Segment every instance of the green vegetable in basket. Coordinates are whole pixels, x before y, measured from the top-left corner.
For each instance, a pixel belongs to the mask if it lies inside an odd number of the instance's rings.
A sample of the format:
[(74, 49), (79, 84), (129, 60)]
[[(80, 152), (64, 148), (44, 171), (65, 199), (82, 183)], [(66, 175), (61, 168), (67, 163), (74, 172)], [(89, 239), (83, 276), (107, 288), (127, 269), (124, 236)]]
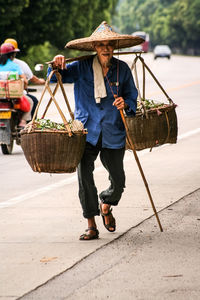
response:
[[(67, 130), (64, 124), (65, 123), (57, 123), (52, 121), (48, 119), (36, 119), (35, 123), (34, 121), (34, 126), (36, 129), (47, 130), (47, 129), (52, 130)], [(84, 129), (83, 123), (78, 120), (69, 120), (68, 123), (69, 127), (73, 132), (85, 130)], [(86, 128), (85, 131), (87, 131)]]
[(66, 129), (63, 123), (57, 123), (52, 121), (48, 119), (36, 119), (35, 123), (36, 127), (37, 128), (42, 130), (47, 129), (61, 130), (65, 130)]
[[(148, 99), (142, 99), (142, 101), (144, 105), (147, 110), (152, 109), (158, 108), (163, 106), (165, 104), (160, 102), (155, 102), (154, 100)], [(137, 102), (137, 109), (139, 110), (143, 107), (139, 100)]]

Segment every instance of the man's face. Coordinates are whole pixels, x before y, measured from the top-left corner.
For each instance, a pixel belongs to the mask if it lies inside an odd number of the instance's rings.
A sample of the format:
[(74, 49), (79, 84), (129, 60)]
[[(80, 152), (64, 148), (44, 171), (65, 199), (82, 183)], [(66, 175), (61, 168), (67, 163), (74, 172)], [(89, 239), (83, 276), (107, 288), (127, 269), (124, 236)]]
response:
[(113, 55), (114, 47), (114, 42), (110, 41), (104, 41), (100, 42), (97, 42), (94, 44), (94, 48), (96, 51), (100, 62), (102, 66), (107, 67), (108, 67), (111, 59)]

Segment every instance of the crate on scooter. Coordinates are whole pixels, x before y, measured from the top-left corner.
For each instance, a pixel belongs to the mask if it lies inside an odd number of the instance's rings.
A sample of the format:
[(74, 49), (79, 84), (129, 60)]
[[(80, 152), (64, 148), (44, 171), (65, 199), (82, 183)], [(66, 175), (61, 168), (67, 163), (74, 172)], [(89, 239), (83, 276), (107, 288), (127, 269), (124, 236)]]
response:
[(0, 80), (0, 98), (19, 98), (23, 96), (24, 84), (24, 83), (23, 79), (20, 79), (16, 80)]

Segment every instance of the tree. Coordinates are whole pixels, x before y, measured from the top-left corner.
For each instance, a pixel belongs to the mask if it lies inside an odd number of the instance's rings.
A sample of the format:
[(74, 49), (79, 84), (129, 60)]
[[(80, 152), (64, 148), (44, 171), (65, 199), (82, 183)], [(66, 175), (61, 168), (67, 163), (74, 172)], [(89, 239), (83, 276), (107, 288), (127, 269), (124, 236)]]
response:
[(6, 0), (0, 0), (0, 26), (2, 42), (7, 38), (10, 37), (16, 37), (17, 30), (21, 30), (23, 28), (23, 24), (20, 23), (20, 18), (24, 8), (28, 6), (29, 4), (29, 0), (18, 0), (17, 2), (14, 0), (10, 0), (4, 1)]
[(200, 46), (200, 42), (199, 38), (200, 34), (200, 0), (125, 0), (120, 2), (119, 6), (117, 8), (117, 15), (113, 20), (114, 24), (124, 33), (131, 33), (140, 30), (149, 32), (152, 46), (163, 43), (168, 44), (172, 47), (181, 49), (183, 52), (187, 52), (187, 48), (192, 48), (198, 53)]
[(8, 37), (17, 39), (23, 52), (26, 52), (30, 46), (42, 44), (46, 41), (49, 41), (55, 47), (63, 49), (65, 45), (69, 40), (90, 35), (93, 30), (105, 19), (110, 22), (111, 14), (116, 6), (117, 0), (66, 0), (19, 0), (17, 4), (15, 0), (7, 0), (7, 2), (0, 0), (1, 7), (0, 10), (1, 14), (0, 23), (2, 31), (1, 37), (4, 41)]

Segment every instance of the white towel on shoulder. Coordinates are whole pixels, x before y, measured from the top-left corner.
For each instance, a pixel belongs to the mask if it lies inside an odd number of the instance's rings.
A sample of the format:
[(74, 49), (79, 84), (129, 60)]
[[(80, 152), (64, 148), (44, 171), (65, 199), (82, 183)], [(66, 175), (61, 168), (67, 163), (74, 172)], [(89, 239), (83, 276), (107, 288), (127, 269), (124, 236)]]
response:
[(97, 56), (95, 56), (93, 60), (93, 66), (94, 82), (94, 96), (97, 104), (101, 102), (101, 98), (103, 98), (107, 96), (105, 85), (104, 78), (101, 65), (100, 64)]

